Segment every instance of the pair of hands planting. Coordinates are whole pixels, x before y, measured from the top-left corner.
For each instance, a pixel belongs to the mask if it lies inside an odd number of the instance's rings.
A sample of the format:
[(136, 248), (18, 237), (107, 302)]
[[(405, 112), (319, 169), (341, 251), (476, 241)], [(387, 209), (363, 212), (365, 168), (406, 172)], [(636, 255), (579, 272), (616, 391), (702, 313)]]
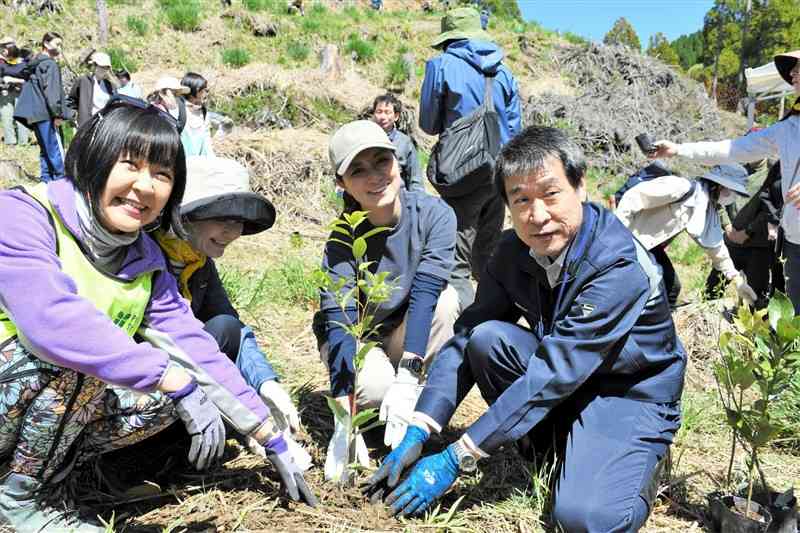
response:
[[(292, 501), (302, 501), (313, 507), (319, 502), (303, 478), (304, 463), (310, 464), (310, 455), (292, 439), (290, 431), (299, 429), (299, 417), (288, 395), (276, 382), (265, 382), (276, 384), (279, 391), (273, 386), (261, 391), (272, 410), (272, 415), (275, 425), (268, 423), (271, 427), (262, 427), (256, 435), (248, 437), (248, 448), (272, 463), (281, 478), (282, 484)], [(219, 411), (209, 399), (203, 389), (194, 381), (182, 389), (167, 395), (173, 400), (176, 411), (191, 438), (191, 444), (188, 456), (189, 461), (198, 470), (203, 470), (222, 457), (225, 445), (225, 428)]]
[[(385, 498), (392, 515), (410, 516), (421, 514), (453, 485), (459, 473), (458, 461), (452, 444), (443, 451), (426, 457), (418, 461), (424, 444), (429, 439), (429, 434), (418, 426), (410, 425), (401, 441), (384, 460), (381, 466), (369, 480), (363, 489), (363, 493), (369, 497), (372, 502), (376, 503), (383, 499), (387, 491), (393, 489)], [(414, 465), (405, 480), (397, 486), (403, 471), (414, 463)]]

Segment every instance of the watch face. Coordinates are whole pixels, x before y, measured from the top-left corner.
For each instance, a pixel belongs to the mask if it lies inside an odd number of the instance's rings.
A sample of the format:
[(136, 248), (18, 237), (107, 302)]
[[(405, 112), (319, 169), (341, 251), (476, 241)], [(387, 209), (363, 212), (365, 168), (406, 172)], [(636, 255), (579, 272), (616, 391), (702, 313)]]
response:
[(420, 358), (415, 358), (411, 359), (407, 359), (403, 361), (403, 366), (409, 370), (417, 375), (421, 375), (423, 368), (423, 360)]
[(474, 472), (477, 468), (477, 461), (471, 454), (466, 454), (460, 458), (459, 465), (460, 470), (467, 472)]

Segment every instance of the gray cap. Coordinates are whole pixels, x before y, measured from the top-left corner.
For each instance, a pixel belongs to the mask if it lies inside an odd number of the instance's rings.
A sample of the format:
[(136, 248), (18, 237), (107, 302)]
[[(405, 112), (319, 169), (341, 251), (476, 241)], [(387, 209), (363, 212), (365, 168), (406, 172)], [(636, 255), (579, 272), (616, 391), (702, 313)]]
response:
[(335, 131), (329, 142), (329, 156), (333, 170), (339, 177), (344, 174), (355, 157), (361, 152), (370, 148), (384, 148), (395, 152), (395, 147), (381, 127), (376, 123), (370, 120), (359, 120), (345, 124)]
[(188, 234), (183, 225), (185, 221), (193, 221), (215, 219), (232, 219), (244, 222), (243, 235), (255, 234), (270, 228), (275, 222), (276, 214), (274, 206), (262, 195), (252, 192), (248, 170), (235, 160), (215, 157), (190, 156), (186, 159), (187, 173), (186, 186), (178, 217), (173, 217), (172, 226), (176, 234), (182, 238), (186, 238)]
[(745, 197), (749, 196), (746, 186), (748, 178), (747, 170), (741, 165), (737, 164), (722, 164), (714, 167), (702, 177), (719, 184)]

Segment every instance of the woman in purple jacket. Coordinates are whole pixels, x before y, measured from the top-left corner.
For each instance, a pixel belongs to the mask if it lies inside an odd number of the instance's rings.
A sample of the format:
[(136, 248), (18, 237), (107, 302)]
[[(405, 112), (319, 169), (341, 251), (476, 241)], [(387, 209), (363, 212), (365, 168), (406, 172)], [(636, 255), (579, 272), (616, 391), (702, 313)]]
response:
[(189, 460), (200, 470), (222, 455), (225, 439), (221, 414), (242, 434), (252, 436), (262, 445), (293, 499), (316, 502), (287, 450), (285, 441), (268, 420), (269, 410), (195, 318), (168, 271), (158, 245), (141, 229), (171, 217), (158, 218), (180, 204), (186, 178), (185, 156), (174, 124), (152, 105), (146, 108), (119, 96), (78, 132), (66, 157), (67, 179), (33, 187), (0, 192), (0, 311), (0, 452), (10, 473), (0, 486), (0, 522), (20, 531), (60, 530), (105, 531), (45, 503), (36, 496), (68, 474), (74, 462), (137, 442), (180, 418), (192, 438)]

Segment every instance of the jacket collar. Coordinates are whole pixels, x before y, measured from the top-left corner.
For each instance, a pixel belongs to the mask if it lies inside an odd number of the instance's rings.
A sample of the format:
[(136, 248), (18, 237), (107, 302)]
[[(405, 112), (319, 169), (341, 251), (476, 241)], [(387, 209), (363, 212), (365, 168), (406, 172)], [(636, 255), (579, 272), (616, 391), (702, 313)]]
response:
[[(128, 247), (126, 257), (120, 270), (117, 275), (121, 278), (132, 279), (144, 273), (164, 270), (164, 259), (159, 246), (142, 230), (136, 241)], [(48, 199), (66, 228), (80, 244), (82, 248), (86, 245), (80, 228), (75, 200), (76, 189), (72, 180), (68, 177), (48, 183)]]
[[(581, 263), (588, 255), (598, 224), (598, 218), (597, 207), (590, 203), (586, 202), (582, 205), (583, 213), (583, 220), (577, 233), (570, 243), (565, 261), (565, 266), (567, 274), (567, 282), (572, 281), (575, 277)], [(530, 248), (523, 245), (518, 256), (518, 261), (521, 269), (535, 277), (539, 283), (549, 288), (549, 284), (545, 270), (541, 267), (531, 255)], [(556, 283), (560, 284), (563, 278), (563, 272)]]

